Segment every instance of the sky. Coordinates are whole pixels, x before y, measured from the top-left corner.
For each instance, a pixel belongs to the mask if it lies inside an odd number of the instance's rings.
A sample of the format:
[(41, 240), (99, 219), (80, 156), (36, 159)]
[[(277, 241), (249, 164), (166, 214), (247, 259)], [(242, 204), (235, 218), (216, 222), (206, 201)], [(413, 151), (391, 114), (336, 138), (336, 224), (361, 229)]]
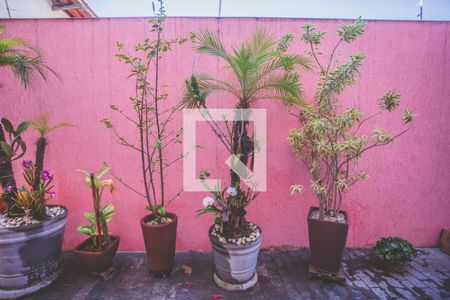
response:
[[(168, 16), (218, 16), (219, 8), (219, 2), (221, 1), (221, 16), (226, 17), (287, 17), (310, 18), (356, 18), (360, 16), (367, 19), (417, 20), (419, 11), (418, 0), (166, 0), (165, 3)], [(152, 0), (87, 0), (88, 3), (100, 17), (131, 17), (148, 16), (152, 14), (151, 6)], [(423, 20), (450, 20), (450, 0), (423, 0)]]

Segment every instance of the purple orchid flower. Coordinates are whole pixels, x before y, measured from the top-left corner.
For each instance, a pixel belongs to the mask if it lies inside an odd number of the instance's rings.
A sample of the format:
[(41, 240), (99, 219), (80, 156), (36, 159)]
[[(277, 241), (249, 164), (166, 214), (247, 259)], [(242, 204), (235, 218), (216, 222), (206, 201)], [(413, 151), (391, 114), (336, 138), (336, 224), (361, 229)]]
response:
[(51, 180), (53, 176), (51, 175), (49, 170), (45, 169), (42, 172), (42, 177), (43, 181), (47, 181)]
[(21, 165), (23, 168), (27, 168), (31, 166), (32, 165), (32, 161), (30, 160), (24, 160)]
[(56, 192), (54, 191), (49, 191), (51, 192), (47, 192), (47, 193), (50, 197), (51, 198), (57, 197), (56, 196)]
[(11, 193), (14, 189), (14, 185), (7, 185), (6, 190), (6, 192)]

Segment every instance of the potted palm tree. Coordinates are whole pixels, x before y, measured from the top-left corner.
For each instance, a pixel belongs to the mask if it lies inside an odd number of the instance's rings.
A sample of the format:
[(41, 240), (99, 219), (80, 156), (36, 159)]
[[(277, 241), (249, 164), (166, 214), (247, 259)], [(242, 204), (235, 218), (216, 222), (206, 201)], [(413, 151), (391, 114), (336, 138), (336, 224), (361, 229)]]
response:
[[(358, 163), (367, 150), (390, 144), (411, 128), (413, 115), (409, 109), (403, 109), (403, 121), (406, 128), (398, 133), (389, 133), (380, 128), (375, 128), (372, 133), (367, 133), (366, 122), (386, 111), (391, 112), (400, 106), (400, 95), (394, 91), (389, 91), (378, 100), (380, 110), (372, 115), (364, 116), (357, 101), (350, 107), (345, 107), (339, 102), (338, 95), (347, 87), (355, 84), (360, 67), (364, 58), (364, 53), (351, 54), (346, 62), (335, 65), (333, 59), (341, 44), (353, 42), (364, 33), (365, 22), (359, 19), (352, 23), (340, 26), (337, 32), (339, 40), (328, 58), (321, 59), (319, 47), (325, 33), (315, 29), (313, 25), (308, 23), (303, 26), (302, 40), (309, 46), (311, 56), (318, 67), (319, 82), (313, 102), (303, 107), (297, 116), (302, 126), (298, 129), (292, 129), (288, 139), (292, 148), (309, 168), (312, 177), (311, 188), (318, 200), (318, 207), (311, 207), (308, 217), (308, 229), (311, 257), (310, 272), (327, 276), (339, 276), (342, 257), (346, 242), (349, 224), (346, 212), (342, 210), (344, 194), (356, 183), (367, 178), (366, 172), (359, 167)], [(302, 185), (293, 185), (290, 192), (295, 193), (302, 191)]]
[(58, 123), (54, 125), (49, 125), (47, 116), (41, 115), (31, 122), (21, 122), (16, 129), (9, 120), (2, 118), (2, 124), (8, 136), (0, 142), (8, 164), (24, 155), (26, 147), (21, 135), (30, 125), (41, 133), (36, 143), (36, 161), (26, 160), (22, 162), (23, 175), (28, 187), (18, 188), (10, 182), (16, 182), (12, 173), (7, 173), (10, 183), (5, 189), (8, 212), (0, 215), (0, 253), (0, 298), (10, 298), (19, 297), (35, 291), (52, 283), (57, 277), (60, 271), (59, 264), (59, 257), (63, 240), (64, 231), (68, 210), (62, 205), (47, 205), (47, 202), (55, 197), (55, 192), (53, 188), (53, 176), (48, 169), (44, 169), (44, 155), (47, 143), (47, 135), (54, 129), (69, 125), (65, 123)]
[(118, 249), (120, 241), (120, 236), (109, 234), (108, 225), (115, 213), (114, 205), (109, 204), (102, 207), (101, 198), (106, 187), (112, 194), (115, 189), (112, 179), (101, 179), (109, 171), (110, 167), (104, 167), (96, 174), (88, 172), (84, 170), (77, 170), (85, 174), (85, 179), (86, 185), (90, 188), (92, 192), (94, 213), (84, 213), (84, 215), (91, 225), (83, 225), (76, 228), (79, 232), (89, 236), (89, 238), (85, 240), (75, 248), (73, 252), (77, 260), (79, 266), (87, 270), (94, 272), (101, 272), (111, 267), (113, 259)]
[[(277, 42), (265, 29), (259, 29), (252, 34), (251, 38), (232, 51), (227, 51), (219, 37), (208, 30), (204, 30), (197, 34), (192, 34), (194, 48), (197, 52), (213, 55), (223, 60), (226, 65), (225, 69), (233, 78), (232, 82), (206, 75), (193, 75), (186, 81), (185, 94), (182, 103), (183, 107), (208, 110), (208, 96), (217, 92), (222, 92), (228, 96), (236, 109), (232, 124), (220, 124), (204, 113), (205, 119), (226, 149), (239, 163), (252, 169), (255, 150), (259, 145), (250, 131), (249, 122), (244, 120), (241, 116), (250, 113), (248, 109), (256, 102), (262, 100), (279, 100), (291, 103), (300, 103), (301, 95), (296, 67), (309, 68), (308, 60), (302, 56), (288, 53), (286, 51), (292, 36), (287, 34)], [(257, 196), (255, 186), (245, 188), (241, 183), (241, 177), (232, 169), (230, 173), (230, 186), (221, 192), (211, 188), (214, 197), (207, 196), (204, 200), (204, 208), (199, 210), (197, 214), (211, 213), (215, 214), (215, 221), (208, 232), (213, 250), (215, 267), (214, 280), (221, 288), (231, 291), (241, 291), (252, 287), (258, 281), (255, 269), (263, 232), (257, 225), (246, 220), (247, 207)], [(204, 179), (210, 175), (204, 171), (199, 178)]]
[(148, 258), (148, 266), (151, 273), (155, 275), (166, 275), (170, 273), (174, 263), (176, 243), (176, 235), (178, 219), (175, 213), (166, 211), (166, 206), (174, 199), (180, 195), (181, 191), (173, 195), (168, 195), (166, 184), (167, 169), (182, 158), (182, 154), (171, 160), (166, 158), (165, 152), (169, 146), (180, 142), (181, 130), (170, 130), (168, 126), (174, 115), (178, 110), (176, 106), (167, 106), (168, 94), (163, 91), (164, 86), (160, 81), (160, 67), (163, 54), (171, 50), (172, 46), (184, 43), (185, 38), (174, 38), (166, 41), (162, 36), (165, 16), (165, 10), (163, 1), (159, 0), (159, 8), (157, 12), (153, 4), (155, 16), (149, 22), (151, 26), (151, 33), (154, 39), (147, 38), (141, 43), (135, 45), (135, 56), (131, 56), (123, 51), (124, 45), (118, 41), (117, 46), (120, 52), (115, 56), (131, 68), (128, 78), (134, 79), (136, 94), (129, 98), (129, 103), (136, 114), (136, 118), (131, 117), (124, 112), (119, 105), (110, 105), (111, 109), (119, 114), (137, 130), (139, 141), (137, 146), (121, 133), (108, 118), (101, 121), (105, 126), (113, 131), (120, 144), (138, 153), (142, 177), (142, 192), (125, 182), (122, 177), (116, 177), (116, 179), (141, 197), (145, 198), (147, 202), (146, 208), (151, 212), (142, 218), (140, 222)]

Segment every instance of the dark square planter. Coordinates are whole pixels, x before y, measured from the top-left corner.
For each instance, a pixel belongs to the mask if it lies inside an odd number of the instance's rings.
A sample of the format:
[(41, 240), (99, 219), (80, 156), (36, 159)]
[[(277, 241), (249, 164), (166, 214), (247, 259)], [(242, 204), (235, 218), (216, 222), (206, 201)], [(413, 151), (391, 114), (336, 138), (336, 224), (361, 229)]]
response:
[(341, 211), (345, 216), (346, 223), (340, 223), (316, 219), (311, 218), (312, 212), (320, 209), (316, 207), (311, 207), (308, 216), (308, 230), (311, 259), (311, 263), (316, 269), (331, 273), (339, 273), (342, 259), (347, 239), (348, 229), (349, 226), (346, 212)]

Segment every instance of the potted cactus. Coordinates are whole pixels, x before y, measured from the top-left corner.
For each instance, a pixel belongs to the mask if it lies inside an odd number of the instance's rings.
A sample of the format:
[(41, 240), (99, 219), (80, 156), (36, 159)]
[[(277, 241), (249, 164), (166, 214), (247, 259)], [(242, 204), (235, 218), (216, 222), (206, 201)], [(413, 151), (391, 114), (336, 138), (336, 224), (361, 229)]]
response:
[[(259, 29), (254, 32), (249, 41), (243, 42), (240, 47), (228, 52), (217, 35), (207, 30), (191, 34), (195, 50), (200, 53), (206, 53), (222, 59), (226, 64), (226, 69), (234, 79), (230, 82), (204, 74), (191, 76), (186, 82), (185, 93), (182, 106), (192, 109), (199, 109), (204, 112), (203, 116), (233, 159), (231, 164), (245, 166), (253, 170), (254, 155), (261, 141), (257, 141), (248, 121), (243, 116), (251, 114), (250, 108), (257, 102), (263, 100), (276, 100), (296, 103), (301, 101), (301, 91), (299, 87), (296, 67), (309, 68), (308, 60), (302, 56), (287, 53), (288, 44), (293, 36), (287, 35), (276, 41), (265, 29)], [(212, 188), (207, 186), (213, 197), (208, 196), (203, 201), (205, 207), (199, 210), (196, 215), (211, 213), (215, 215), (214, 222), (209, 231), (209, 236), (213, 250), (215, 267), (214, 280), (221, 288), (230, 291), (242, 291), (253, 287), (257, 281), (257, 275), (255, 269), (262, 237), (261, 228), (246, 219), (247, 207), (257, 196), (256, 188), (259, 182), (252, 182), (250, 172), (247, 172), (243, 178), (235, 172), (233, 168), (230, 172), (230, 186), (222, 191), (216, 187)], [(223, 92), (236, 104), (232, 124), (215, 122), (208, 112), (208, 96), (217, 92)], [(209, 172), (201, 173), (200, 178), (205, 185)]]
[(142, 198), (146, 199), (147, 204), (146, 208), (151, 212), (143, 217), (140, 222), (148, 258), (148, 266), (151, 273), (158, 276), (164, 276), (170, 273), (174, 263), (176, 244), (176, 236), (178, 219), (175, 213), (166, 211), (166, 205), (180, 195), (181, 190), (174, 195), (168, 195), (166, 184), (167, 169), (182, 158), (181, 154), (175, 158), (170, 160), (166, 158), (165, 152), (169, 146), (181, 142), (181, 130), (171, 130), (168, 125), (177, 111), (177, 107), (167, 105), (169, 95), (163, 90), (165, 86), (161, 83), (160, 65), (164, 54), (171, 50), (172, 46), (184, 44), (185, 38), (174, 38), (166, 41), (162, 35), (165, 17), (165, 10), (163, 0), (158, 0), (159, 7), (157, 11), (153, 3), (154, 18), (149, 21), (151, 28), (150, 33), (155, 39), (148, 38), (135, 46), (134, 56), (128, 55), (124, 50), (124, 44), (117, 42), (119, 53), (115, 56), (131, 68), (128, 78), (134, 79), (136, 94), (129, 98), (129, 104), (136, 114), (136, 118), (128, 116), (119, 105), (110, 105), (111, 109), (132, 124), (133, 128), (137, 129), (139, 141), (136, 145), (126, 137), (120, 134), (119, 130), (110, 120), (105, 118), (101, 122), (108, 128), (112, 130), (122, 146), (138, 152), (143, 186), (141, 190), (134, 188), (124, 181), (122, 177), (115, 178)]
[[(0, 266), (0, 298), (16, 298), (35, 291), (53, 282), (58, 276), (60, 269), (59, 260), (67, 214), (67, 209), (60, 205), (47, 205), (47, 202), (55, 197), (55, 192), (53, 188), (53, 176), (50, 171), (44, 168), (44, 158), (48, 133), (57, 128), (67, 126), (67, 123), (59, 123), (55, 125), (49, 125), (46, 115), (41, 115), (33, 121), (20, 123), (16, 129), (11, 122), (3, 117), (1, 121), (6, 134), (1, 130), (0, 142), (2, 147), (0, 158), (2, 165), (1, 171), (7, 180), (7, 185), (2, 187), (4, 192), (2, 196), (7, 205), (7, 213), (0, 214)], [(23, 175), (28, 187), (18, 188), (11, 168), (12, 162), (23, 156), (27, 148), (25, 143), (21, 136), (30, 125), (41, 134), (36, 143), (36, 161), (26, 160), (22, 162)]]
[[(301, 127), (290, 131), (288, 140), (293, 150), (309, 168), (312, 177), (311, 188), (318, 200), (318, 206), (310, 209), (307, 219), (311, 258), (310, 271), (316, 274), (339, 276), (343, 252), (346, 244), (349, 222), (346, 212), (342, 210), (344, 194), (356, 183), (367, 178), (366, 172), (359, 168), (358, 163), (367, 150), (386, 145), (391, 143), (411, 128), (413, 115), (409, 109), (403, 109), (403, 121), (405, 129), (397, 133), (390, 133), (376, 127), (369, 135), (365, 124), (384, 111), (391, 112), (400, 106), (400, 95), (394, 91), (389, 91), (378, 100), (379, 110), (372, 115), (364, 116), (356, 99), (351, 107), (344, 107), (339, 101), (338, 96), (346, 87), (355, 84), (360, 67), (365, 56), (361, 53), (351, 54), (346, 62), (335, 65), (333, 59), (340, 45), (353, 42), (364, 33), (365, 22), (359, 19), (352, 23), (341, 25), (337, 31), (339, 39), (330, 56), (322, 60), (318, 48), (325, 33), (315, 29), (312, 24), (304, 24), (303, 29), (302, 40), (309, 46), (312, 59), (317, 63), (320, 80), (313, 102), (303, 106), (297, 116)], [(301, 192), (303, 188), (301, 185), (292, 185), (291, 193)]]
[(111, 235), (108, 229), (108, 225), (115, 213), (114, 205), (110, 204), (102, 207), (101, 201), (103, 193), (106, 187), (112, 194), (115, 189), (112, 179), (101, 179), (109, 171), (110, 167), (104, 167), (95, 175), (84, 170), (77, 170), (85, 174), (85, 180), (86, 184), (92, 191), (93, 205), (94, 213), (84, 213), (85, 218), (90, 222), (90, 225), (83, 225), (76, 228), (79, 232), (89, 236), (89, 237), (76, 247), (73, 251), (77, 260), (78, 265), (87, 270), (94, 272), (99, 272), (107, 269), (112, 266), (112, 261), (118, 249), (120, 241), (120, 237), (116, 235)]

